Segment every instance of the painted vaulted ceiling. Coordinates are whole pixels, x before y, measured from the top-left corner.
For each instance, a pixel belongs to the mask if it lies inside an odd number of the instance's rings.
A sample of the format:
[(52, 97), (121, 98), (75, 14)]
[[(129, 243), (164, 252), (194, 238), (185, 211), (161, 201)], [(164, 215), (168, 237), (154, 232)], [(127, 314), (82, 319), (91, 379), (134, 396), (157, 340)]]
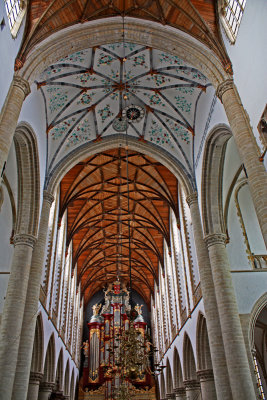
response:
[[(47, 124), (47, 138), (48, 142), (47, 151), (47, 174), (49, 175), (58, 162), (73, 150), (79, 146), (89, 142), (103, 139), (111, 135), (125, 134), (150, 143), (169, 153), (175, 158), (191, 181), (194, 182), (193, 151), (195, 128), (195, 114), (200, 96), (205, 96), (206, 89), (210, 84), (204, 75), (190, 65), (186, 65), (180, 58), (154, 49), (131, 43), (114, 43), (77, 52), (48, 67), (42, 74), (36, 85), (42, 93), (45, 101)], [(131, 118), (130, 111), (138, 112), (139, 118)], [(128, 115), (124, 115), (129, 107)]]
[[(47, 123), (47, 180), (51, 176), (58, 163), (83, 146), (90, 149), (90, 143), (105, 141), (107, 137), (130, 137), (151, 145), (175, 159), (194, 187), (194, 140), (201, 135), (195, 131), (195, 119), (200, 98), (207, 96), (206, 89), (211, 85), (203, 74), (177, 57), (158, 50), (132, 43), (112, 43), (79, 51), (59, 60), (44, 71), (36, 83), (44, 98)], [(178, 183), (176, 177), (158, 162), (150, 157), (131, 151), (126, 155), (125, 149), (113, 149), (90, 157), (72, 168), (61, 181), (60, 216), (67, 210), (67, 242), (72, 244), (73, 266), (77, 265), (78, 277), (86, 301), (108, 281), (113, 281), (119, 273), (123, 280), (129, 279), (129, 259), (131, 258), (133, 286), (145, 299), (148, 304), (154, 289), (154, 281), (158, 279), (158, 266), (164, 264), (164, 243), (170, 249), (170, 208), (175, 213), (179, 224), (178, 197)]]

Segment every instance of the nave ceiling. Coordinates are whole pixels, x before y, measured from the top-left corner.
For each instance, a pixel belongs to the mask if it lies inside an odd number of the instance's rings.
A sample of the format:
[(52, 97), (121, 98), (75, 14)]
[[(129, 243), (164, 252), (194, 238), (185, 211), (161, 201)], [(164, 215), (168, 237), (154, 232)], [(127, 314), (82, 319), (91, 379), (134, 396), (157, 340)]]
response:
[(79, 163), (68, 172), (60, 183), (60, 218), (67, 209), (67, 245), (72, 241), (73, 250), (72, 255), (72, 262), (73, 266), (77, 265), (78, 279), (86, 302), (108, 282), (113, 282), (118, 276), (124, 281), (129, 283), (129, 259), (131, 259), (132, 277), (132, 286), (145, 300), (149, 305), (151, 295), (154, 291), (154, 282), (158, 280), (158, 270), (164, 263), (164, 244), (170, 249), (170, 208), (174, 212), (178, 221), (178, 182), (174, 175), (165, 167), (150, 157), (123, 148), (119, 148), (96, 154)]
[(217, 14), (216, 9), (217, 5), (215, 0), (100, 0), (32, 0), (29, 4), (27, 15), (27, 21), (26, 28), (22, 44), (16, 62), (16, 69), (21, 68), (27, 56), (36, 45), (54, 33), (66, 28), (74, 25), (112, 17), (131, 17), (154, 22), (164, 26), (168, 26), (183, 31), (212, 49), (226, 70), (231, 70), (231, 64), (223, 44), (218, 27)]

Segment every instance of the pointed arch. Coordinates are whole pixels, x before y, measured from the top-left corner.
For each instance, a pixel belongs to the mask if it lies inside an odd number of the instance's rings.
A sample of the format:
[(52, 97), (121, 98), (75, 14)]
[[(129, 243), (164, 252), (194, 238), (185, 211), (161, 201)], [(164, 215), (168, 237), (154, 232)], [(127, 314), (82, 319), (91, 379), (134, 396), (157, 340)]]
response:
[(39, 219), (40, 197), (40, 184), (39, 161), (37, 139), (30, 125), (24, 123), (17, 126), (14, 137), (14, 142), (17, 160), (18, 182), (18, 205), (16, 225), (16, 233), (19, 234), (24, 233), (35, 236), (37, 235)]
[(164, 374), (162, 371), (160, 378), (160, 397), (161, 399), (165, 399), (166, 397), (166, 392), (165, 381)]
[(58, 358), (56, 372), (56, 376), (55, 380), (56, 388), (57, 391), (63, 391), (63, 349), (61, 348)]
[(167, 360), (166, 377), (166, 390), (167, 394), (172, 394), (173, 392), (173, 381), (171, 368), (170, 363), (168, 358)]
[(43, 363), (44, 347), (44, 340), (43, 321), (42, 316), (40, 313), (37, 317), (36, 322), (35, 334), (33, 348), (32, 357), (31, 368), (31, 372), (41, 372), (42, 370)]
[(70, 385), (70, 400), (74, 400), (75, 392), (75, 378), (74, 367), (72, 370)]
[(227, 142), (232, 136), (231, 132), (228, 126), (224, 124), (220, 124), (212, 129), (206, 141), (203, 157), (202, 180), (202, 210), (204, 235), (215, 233), (225, 232), (226, 227), (224, 222), (222, 202), (222, 189), (223, 167), (224, 160)]
[(196, 367), (195, 359), (191, 342), (186, 332), (184, 336), (183, 351), (183, 366), (184, 376), (185, 380), (197, 380)]
[(44, 372), (42, 381), (45, 382), (51, 383), (55, 381), (55, 342), (54, 335), (53, 332), (49, 340), (49, 342), (47, 348), (44, 367)]
[(179, 388), (184, 387), (183, 381), (183, 377), (180, 359), (178, 351), (176, 347), (175, 347), (174, 351), (173, 364), (173, 372), (174, 384), (174, 388)]
[(197, 338), (197, 369), (200, 370), (208, 370), (212, 369), (212, 364), (210, 352), (209, 342), (206, 322), (206, 318), (204, 317), (202, 313), (199, 313), (197, 327), (197, 332), (196, 336)]
[(69, 395), (70, 389), (70, 372), (69, 361), (68, 359), (65, 370), (64, 385), (64, 395), (67, 396)]

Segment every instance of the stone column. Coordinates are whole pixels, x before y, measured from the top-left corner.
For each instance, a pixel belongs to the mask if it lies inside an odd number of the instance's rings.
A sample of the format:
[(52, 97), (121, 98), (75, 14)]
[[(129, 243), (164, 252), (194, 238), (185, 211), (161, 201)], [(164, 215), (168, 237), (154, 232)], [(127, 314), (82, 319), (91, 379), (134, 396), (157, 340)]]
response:
[(6, 162), (13, 139), (18, 120), (24, 99), (30, 92), (30, 87), (28, 82), (24, 79), (19, 76), (15, 75), (12, 82), (6, 99), (0, 116), (0, 175), (1, 175), (3, 168), (5, 162)]
[(175, 394), (173, 393), (167, 393), (166, 395), (166, 399), (169, 400), (175, 400)]
[(179, 387), (181, 388), (176, 388), (174, 389), (175, 397), (176, 400), (186, 400), (186, 391), (184, 387)]
[(217, 95), (221, 100), (225, 110), (241, 159), (244, 164), (248, 178), (249, 185), (254, 205), (266, 246), (267, 246), (267, 175), (264, 165), (259, 160), (259, 153), (256, 141), (252, 131), (247, 113), (244, 109), (236, 87), (232, 79), (228, 79), (220, 84), (217, 89)]
[(29, 276), (32, 257), (32, 252), (36, 238), (29, 234), (17, 234), (14, 238), (14, 251), (12, 261), (11, 272), (8, 284), (7, 292), (3, 310), (0, 332), (0, 400), (6, 400), (11, 399), (13, 383), (14, 382), (19, 346), (22, 324)]
[(43, 192), (43, 202), (41, 216), (39, 226), (38, 239), (35, 246), (32, 258), (32, 263), (27, 293), (26, 304), (24, 314), (22, 330), (19, 349), (18, 360), (16, 371), (16, 376), (13, 391), (12, 400), (26, 400), (27, 389), (30, 373), (32, 354), (34, 339), (40, 289), (40, 285), (45, 255), (46, 243), (50, 210), (51, 205), (54, 199), (53, 195), (46, 191)]
[(186, 400), (201, 400), (201, 398), (200, 383), (196, 380), (187, 380), (183, 382), (185, 383), (184, 384), (186, 392)]
[(214, 377), (213, 372), (210, 368), (206, 370), (201, 370), (197, 371), (197, 375), (200, 382), (202, 400), (217, 400), (216, 391), (214, 381)]
[(228, 373), (225, 356), (220, 321), (216, 299), (212, 274), (210, 264), (209, 256), (206, 244), (203, 238), (203, 234), (198, 203), (197, 192), (190, 194), (187, 198), (187, 202), (190, 208), (191, 217), (192, 223), (198, 263), (200, 279), (205, 311), (210, 350), (214, 375), (217, 396), (218, 400), (231, 400), (232, 396)]
[(39, 390), (39, 393), (38, 400), (49, 400), (51, 394), (53, 389), (54, 383), (48, 382), (41, 382)]
[(234, 400), (251, 400), (256, 399), (256, 395), (254, 389), (247, 356), (239, 315), (237, 304), (234, 291), (226, 247), (226, 235), (222, 234), (209, 234), (205, 238), (208, 248), (215, 290), (222, 331), (223, 340), (232, 393)]
[(38, 400), (39, 386), (41, 381), (43, 377), (43, 374), (38, 372), (32, 372), (31, 370), (30, 376), (29, 385), (28, 389), (27, 400)]

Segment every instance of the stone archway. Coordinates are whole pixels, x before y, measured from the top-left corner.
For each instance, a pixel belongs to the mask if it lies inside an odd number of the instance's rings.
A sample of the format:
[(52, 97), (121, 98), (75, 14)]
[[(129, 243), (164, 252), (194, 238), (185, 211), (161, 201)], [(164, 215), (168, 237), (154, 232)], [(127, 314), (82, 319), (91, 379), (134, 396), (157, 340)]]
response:
[(202, 396), (203, 400), (208, 400), (217, 399), (212, 366), (207, 328), (206, 324), (206, 320), (202, 313), (199, 313), (198, 319), (197, 330), (197, 370), (198, 368), (197, 375), (200, 381), (201, 389)]
[(184, 383), (186, 390), (186, 396), (187, 400), (197, 399), (200, 394), (200, 385), (197, 378), (196, 364), (192, 346), (189, 336), (185, 332), (183, 347), (183, 363), (184, 379)]

